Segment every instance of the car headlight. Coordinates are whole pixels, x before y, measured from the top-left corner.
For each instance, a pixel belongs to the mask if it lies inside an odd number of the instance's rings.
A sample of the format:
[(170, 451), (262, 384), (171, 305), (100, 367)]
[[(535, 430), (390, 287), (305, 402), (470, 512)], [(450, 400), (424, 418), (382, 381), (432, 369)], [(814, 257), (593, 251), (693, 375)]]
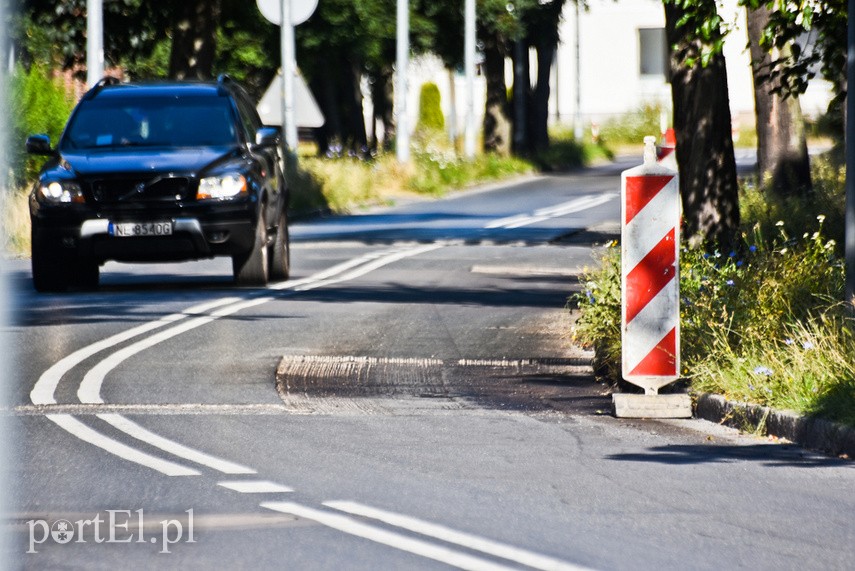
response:
[(43, 182), (39, 185), (38, 192), (38, 196), (42, 201), (52, 203), (84, 203), (85, 201), (81, 187), (78, 183), (70, 181), (55, 181), (51, 182)]
[(199, 183), (199, 187), (197, 193), (197, 199), (230, 199), (247, 193), (248, 187), (246, 178), (240, 174), (228, 174), (225, 175), (202, 178)]

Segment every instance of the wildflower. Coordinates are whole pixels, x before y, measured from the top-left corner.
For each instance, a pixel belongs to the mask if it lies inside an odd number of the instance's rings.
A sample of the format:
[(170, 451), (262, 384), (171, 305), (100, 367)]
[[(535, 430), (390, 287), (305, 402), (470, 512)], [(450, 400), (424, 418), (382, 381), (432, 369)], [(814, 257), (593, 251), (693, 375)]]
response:
[(750, 246), (749, 247), (749, 251), (753, 253), (757, 251), (757, 249), (756, 245), (752, 245)]
[(763, 366), (757, 366), (754, 370), (754, 374), (758, 375), (771, 376), (773, 373), (773, 371), (767, 367)]
[(735, 258), (737, 255), (735, 251), (731, 251), (729, 254), (729, 258)]
[(736, 262), (736, 266), (738, 267), (742, 267), (744, 264), (745, 263), (741, 260), (739, 260)]
[(784, 222), (783, 220), (779, 220), (776, 224), (777, 227), (782, 227), (784, 226)]
[(817, 219), (821, 225), (824, 221), (826, 217), (824, 216), (826, 215), (819, 215), (818, 214)]
[(795, 342), (792, 338), (788, 338), (785, 340), (785, 344), (789, 346), (793, 345)]
[(730, 286), (734, 286), (735, 284), (734, 280), (730, 279), (726, 281), (726, 285)]
[(586, 290), (587, 300), (588, 298), (589, 303), (594, 304), (596, 303), (595, 297), (593, 295), (591, 291), (592, 290)]
[(815, 348), (814, 344), (810, 341), (806, 341), (802, 343), (802, 346), (804, 350), (811, 350)]

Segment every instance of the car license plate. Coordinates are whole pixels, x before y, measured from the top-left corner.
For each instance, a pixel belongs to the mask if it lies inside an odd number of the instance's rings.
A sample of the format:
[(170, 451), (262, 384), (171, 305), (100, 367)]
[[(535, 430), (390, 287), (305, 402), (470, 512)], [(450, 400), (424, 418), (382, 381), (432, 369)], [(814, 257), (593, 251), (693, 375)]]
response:
[(127, 222), (123, 223), (110, 223), (110, 235), (117, 237), (136, 237), (165, 236), (172, 235), (173, 231), (173, 227), (172, 222), (150, 222), (144, 223)]

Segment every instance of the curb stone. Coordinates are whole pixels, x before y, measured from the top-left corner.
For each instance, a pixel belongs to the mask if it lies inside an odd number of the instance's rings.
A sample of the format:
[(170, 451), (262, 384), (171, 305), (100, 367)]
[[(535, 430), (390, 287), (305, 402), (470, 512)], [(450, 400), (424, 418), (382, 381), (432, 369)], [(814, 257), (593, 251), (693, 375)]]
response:
[(838, 456), (845, 455), (855, 460), (855, 428), (850, 427), (824, 419), (802, 416), (791, 411), (776, 410), (768, 407), (739, 402), (732, 402), (719, 395), (704, 393), (698, 396), (695, 411), (696, 417), (742, 430), (758, 431), (768, 435), (784, 438), (798, 445), (811, 449), (818, 450)]

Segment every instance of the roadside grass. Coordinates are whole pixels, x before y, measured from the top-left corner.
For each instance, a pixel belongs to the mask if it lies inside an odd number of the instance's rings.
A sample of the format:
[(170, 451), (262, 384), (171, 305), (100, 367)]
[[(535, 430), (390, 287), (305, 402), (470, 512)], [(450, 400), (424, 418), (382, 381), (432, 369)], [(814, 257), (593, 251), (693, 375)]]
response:
[(2, 209), (2, 229), (3, 251), (12, 256), (21, 257), (30, 256), (30, 226), (28, 200), (29, 191), (26, 187), (3, 192), (0, 198), (0, 209)]
[[(815, 190), (811, 196), (778, 198), (761, 189), (745, 186), (741, 195), (744, 225), (742, 247), (732, 253), (683, 248), (680, 261), (681, 301), (682, 372), (694, 392), (714, 392), (732, 399), (819, 415), (855, 426), (855, 324), (843, 304), (844, 268), (839, 237), (843, 234), (842, 218), (832, 215), (814, 214), (826, 204), (832, 214), (843, 201), (842, 169), (819, 160), (814, 168)], [(620, 375), (620, 252), (614, 243), (602, 252), (597, 266), (582, 275), (583, 292), (571, 298), (570, 307), (578, 307), (581, 314), (574, 327), (573, 336), (578, 343), (595, 348), (597, 372), (606, 381), (617, 382)]]
[(482, 183), (539, 171), (554, 171), (575, 168), (614, 157), (606, 147), (589, 143), (581, 144), (574, 141), (571, 130), (557, 128), (550, 131), (551, 143), (549, 148), (531, 157), (523, 158), (490, 153), (477, 155), (472, 159), (465, 159), (441, 131), (421, 130), (414, 135), (410, 163), (405, 165), (398, 164), (394, 153), (382, 153), (368, 159), (353, 157), (316, 157), (307, 146), (301, 154), (299, 172), (288, 173), (294, 209), (300, 211), (324, 209), (337, 213), (348, 212), (367, 206), (392, 203), (400, 199), (419, 197), (439, 197), (451, 191)]

